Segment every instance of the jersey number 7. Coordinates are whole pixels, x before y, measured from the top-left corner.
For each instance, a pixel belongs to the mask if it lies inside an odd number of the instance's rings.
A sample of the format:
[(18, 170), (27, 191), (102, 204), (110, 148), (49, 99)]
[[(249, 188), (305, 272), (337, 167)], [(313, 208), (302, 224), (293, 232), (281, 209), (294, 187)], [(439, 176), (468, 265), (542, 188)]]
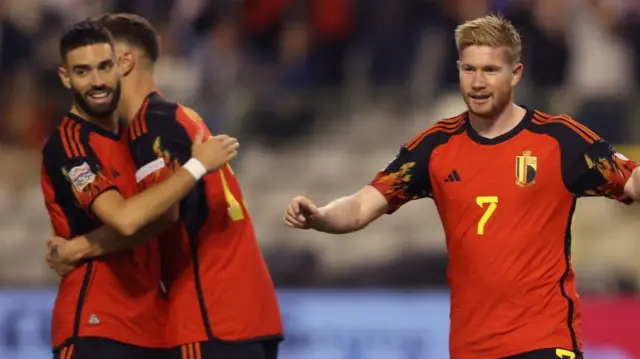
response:
[(498, 196), (477, 196), (476, 201), (477, 205), (484, 209), (487, 204), (489, 205), (486, 208), (484, 213), (480, 219), (477, 225), (477, 235), (484, 235), (485, 230), (485, 226), (497, 208), (498, 204)]
[(563, 349), (556, 349), (555, 353), (558, 358), (565, 359), (575, 359), (576, 357), (575, 353), (574, 353), (571, 351)]
[[(225, 197), (228, 207), (227, 211), (232, 221), (237, 221), (242, 220), (245, 218), (242, 206), (240, 204), (234, 195), (229, 187), (223, 170), (222, 169), (218, 171), (220, 175), (224, 193)], [(231, 167), (227, 165), (229, 170), (232, 175), (233, 173)]]

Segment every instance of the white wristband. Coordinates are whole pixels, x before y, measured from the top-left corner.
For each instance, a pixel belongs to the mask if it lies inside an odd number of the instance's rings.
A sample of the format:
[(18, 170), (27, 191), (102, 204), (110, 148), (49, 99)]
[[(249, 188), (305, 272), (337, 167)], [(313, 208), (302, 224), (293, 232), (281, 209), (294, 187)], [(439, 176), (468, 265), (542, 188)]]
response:
[(200, 180), (207, 172), (207, 170), (205, 167), (198, 159), (194, 158), (190, 158), (182, 167), (186, 170), (193, 176), (196, 181)]

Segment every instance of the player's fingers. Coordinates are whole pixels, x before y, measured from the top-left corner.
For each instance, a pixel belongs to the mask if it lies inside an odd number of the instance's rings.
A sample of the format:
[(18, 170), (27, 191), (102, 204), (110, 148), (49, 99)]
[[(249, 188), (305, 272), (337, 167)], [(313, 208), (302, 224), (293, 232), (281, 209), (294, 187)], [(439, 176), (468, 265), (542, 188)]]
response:
[(193, 143), (197, 145), (202, 144), (204, 137), (204, 131), (200, 130), (196, 133)]
[(290, 226), (294, 228), (302, 228), (304, 225), (304, 221), (301, 221), (297, 219), (294, 217), (286, 217), (285, 223), (289, 223), (289, 227)]
[(296, 216), (297, 215), (300, 213), (300, 205), (299, 201), (295, 200), (291, 202), (289, 207), (291, 211), (292, 215)]
[(318, 213), (318, 209), (316, 205), (312, 203), (309, 203), (307, 207), (308, 213), (311, 215), (317, 215)]
[(239, 142), (236, 140), (232, 141), (227, 142), (225, 146), (226, 146), (227, 150), (237, 150), (240, 146)]
[(230, 138), (231, 137), (225, 134), (221, 134), (221, 135), (214, 136), (215, 139), (220, 141), (224, 141)]

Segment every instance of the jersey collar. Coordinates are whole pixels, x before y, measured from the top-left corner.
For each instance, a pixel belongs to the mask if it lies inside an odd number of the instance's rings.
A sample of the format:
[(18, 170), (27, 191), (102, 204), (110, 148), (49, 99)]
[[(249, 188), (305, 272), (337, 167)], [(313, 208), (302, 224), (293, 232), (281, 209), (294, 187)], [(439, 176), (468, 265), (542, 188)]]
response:
[(479, 144), (484, 145), (494, 145), (499, 144), (508, 140), (514, 137), (524, 129), (525, 129), (532, 119), (535, 111), (524, 106), (521, 106), (526, 109), (526, 113), (518, 125), (508, 132), (494, 138), (487, 138), (482, 136), (475, 131), (471, 125), (469, 120), (469, 116), (468, 111), (465, 117), (465, 122), (466, 132), (470, 139)]

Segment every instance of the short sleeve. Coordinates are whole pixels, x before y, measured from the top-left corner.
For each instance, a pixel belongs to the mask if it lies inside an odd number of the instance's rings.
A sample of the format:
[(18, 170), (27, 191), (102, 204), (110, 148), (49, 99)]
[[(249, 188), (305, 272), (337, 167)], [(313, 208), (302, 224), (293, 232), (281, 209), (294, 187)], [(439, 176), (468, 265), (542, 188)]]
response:
[(192, 121), (186, 121), (184, 109), (178, 105), (163, 101), (149, 104), (145, 112), (136, 118), (130, 126), (129, 132), (130, 150), (137, 167), (136, 180), (140, 187), (144, 189), (164, 180), (191, 157), (191, 147), (193, 138), (200, 128)]
[(429, 170), (429, 165), (432, 148), (427, 138), (416, 144), (408, 143), (401, 147), (399, 152), (393, 160), (387, 164), (386, 168), (380, 171), (370, 183), (370, 185), (378, 190), (385, 198), (389, 204), (389, 214), (393, 213), (403, 205), (410, 201), (433, 196)]
[(95, 200), (103, 193), (112, 189), (117, 189), (115, 185), (108, 176), (104, 173), (101, 165), (98, 159), (93, 153), (88, 144), (74, 143), (73, 146), (78, 149), (72, 156), (68, 156), (59, 143), (55, 142), (45, 148), (43, 152), (43, 159), (44, 169), (49, 177), (53, 177), (60, 173), (68, 184), (70, 189), (73, 193), (77, 204), (83, 210), (88, 211)]
[(625, 185), (638, 165), (635, 161), (630, 160), (615, 150), (610, 144), (582, 125), (576, 123), (572, 126), (566, 126), (562, 135), (557, 137), (561, 147), (562, 165), (562, 176), (568, 191), (577, 197), (594, 196), (601, 196), (617, 200), (624, 203), (633, 203), (631, 199), (625, 197), (624, 192)]

